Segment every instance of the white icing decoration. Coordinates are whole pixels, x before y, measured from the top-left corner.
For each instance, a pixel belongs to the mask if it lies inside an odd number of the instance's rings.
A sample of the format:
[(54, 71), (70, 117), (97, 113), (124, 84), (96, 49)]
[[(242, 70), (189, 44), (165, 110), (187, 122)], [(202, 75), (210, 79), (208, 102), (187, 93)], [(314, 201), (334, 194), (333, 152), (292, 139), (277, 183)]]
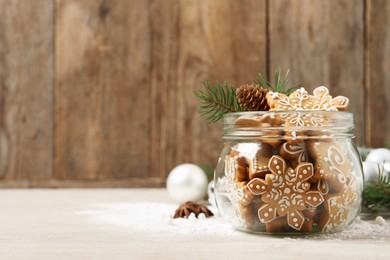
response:
[(349, 212), (352, 207), (353, 209), (353, 204), (357, 202), (358, 195), (348, 186), (347, 190), (346, 190), (341, 194), (336, 195), (329, 198), (327, 202), (327, 209), (329, 213), (329, 217), (326, 223), (323, 228), (323, 231), (328, 231), (333, 229), (345, 223), (345, 222), (349, 216)]
[[(308, 197), (322, 198), (322, 195), (317, 191), (308, 191), (310, 184), (306, 181), (314, 174), (312, 164), (308, 163), (301, 163), (295, 170), (285, 169), (285, 160), (279, 156), (274, 156), (270, 159), (269, 166), (271, 173), (269, 177), (270, 182), (268, 182), (264, 193), (262, 199), (265, 204), (259, 209), (259, 218), (261, 222), (266, 223), (275, 219), (277, 215), (276, 211), (280, 217), (288, 214), (288, 222), (289, 226), (300, 231), (304, 221), (303, 214), (299, 211), (306, 206), (304, 204), (317, 206), (321, 203), (315, 202), (309, 202)], [(266, 215), (265, 209), (268, 207), (272, 208), (275, 215)], [(299, 175), (304, 176), (298, 181)], [(277, 166), (284, 171), (277, 170)], [(296, 216), (296, 222), (292, 217)], [(311, 193), (309, 197), (305, 195)], [(305, 170), (307, 173), (302, 174)]]

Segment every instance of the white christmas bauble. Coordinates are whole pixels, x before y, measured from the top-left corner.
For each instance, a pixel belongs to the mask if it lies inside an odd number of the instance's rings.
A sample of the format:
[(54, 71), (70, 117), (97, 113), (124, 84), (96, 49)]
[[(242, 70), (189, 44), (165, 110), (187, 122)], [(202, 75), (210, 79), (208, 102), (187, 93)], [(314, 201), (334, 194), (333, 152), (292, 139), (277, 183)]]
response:
[(370, 161), (367, 161), (363, 162), (363, 170), (364, 174), (365, 182), (367, 182), (370, 180), (377, 180), (379, 175), (381, 164), (377, 162)]
[(180, 204), (184, 203), (188, 201), (194, 201), (196, 202), (201, 200), (205, 197), (207, 190), (208, 181), (206, 175), (202, 169), (196, 165), (192, 164), (181, 164), (173, 169), (169, 174), (167, 180), (167, 190), (169, 195), (173, 201)]
[(379, 163), (390, 162), (390, 150), (388, 149), (383, 148), (380, 148), (372, 150), (368, 155), (367, 154), (366, 161), (378, 162)]
[(208, 185), (207, 193), (208, 195), (208, 200), (211, 205), (216, 206), (215, 197), (214, 186), (214, 182), (212, 179)]

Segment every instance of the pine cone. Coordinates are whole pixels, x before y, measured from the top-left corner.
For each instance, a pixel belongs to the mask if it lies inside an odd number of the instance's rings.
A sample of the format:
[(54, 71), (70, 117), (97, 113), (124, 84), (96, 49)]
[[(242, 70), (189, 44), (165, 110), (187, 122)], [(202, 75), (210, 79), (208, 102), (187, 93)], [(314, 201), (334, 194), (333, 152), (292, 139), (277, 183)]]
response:
[(252, 84), (250, 85), (246, 84), (248, 85), (243, 85), (238, 88), (236, 92), (236, 96), (240, 103), (240, 104), (245, 110), (250, 111), (265, 111), (269, 110), (269, 107), (267, 103), (266, 96), (268, 90), (262, 88), (258, 85)]

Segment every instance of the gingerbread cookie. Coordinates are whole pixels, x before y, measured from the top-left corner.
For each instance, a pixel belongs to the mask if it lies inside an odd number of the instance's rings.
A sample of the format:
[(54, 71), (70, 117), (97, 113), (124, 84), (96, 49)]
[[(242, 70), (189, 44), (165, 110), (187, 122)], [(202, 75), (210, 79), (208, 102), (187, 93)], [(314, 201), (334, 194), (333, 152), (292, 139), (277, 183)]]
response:
[(230, 179), (236, 181), (234, 182), (239, 182), (248, 181), (248, 162), (246, 158), (242, 156), (240, 156), (239, 152), (233, 150), (230, 154), (226, 156), (225, 161), (225, 172)]
[[(313, 95), (309, 95), (307, 91), (303, 88), (298, 89), (288, 96), (280, 93), (269, 91), (266, 96), (270, 111), (286, 111), (285, 113), (281, 113), (276, 116), (283, 125), (287, 127), (318, 127), (328, 125), (328, 120), (322, 113), (312, 113), (317, 110), (332, 111), (341, 111), (346, 110), (349, 104), (348, 98), (340, 96), (333, 98), (329, 94), (329, 90), (325, 87), (321, 86), (316, 88), (313, 92)], [(292, 130), (290, 136), (294, 137), (294, 130)], [(295, 133), (296, 136), (301, 136), (301, 134)], [(311, 113), (307, 113), (307, 111), (312, 111)]]
[(234, 126), (237, 127), (262, 127), (262, 124), (261, 120), (259, 120), (258, 116), (246, 115), (247, 116), (242, 116), (238, 118), (234, 121)]
[(359, 208), (355, 206), (358, 201), (358, 195), (353, 189), (349, 187), (344, 191), (340, 193), (333, 194), (329, 194), (324, 196), (324, 208), (320, 214), (316, 222), (317, 222), (319, 226), (321, 231), (335, 230), (348, 222), (349, 218), (351, 218), (351, 215), (357, 214), (357, 212), (351, 212), (351, 209)]
[(264, 178), (267, 173), (271, 173), (268, 167), (268, 163), (273, 154), (273, 148), (270, 144), (262, 143), (259, 147), (257, 152), (256, 155), (249, 159), (249, 178), (250, 180), (256, 178)]
[(248, 183), (249, 190), (255, 195), (262, 195), (261, 199), (265, 203), (258, 211), (259, 218), (262, 223), (268, 223), (274, 220), (278, 216), (282, 217), (287, 216), (287, 222), (290, 227), (296, 230), (301, 230), (305, 220), (302, 211), (306, 209), (307, 205), (315, 208), (323, 202), (323, 196), (317, 191), (310, 191), (310, 183), (306, 181), (314, 175), (313, 164), (305, 162), (300, 164), (294, 169), (290, 168), (282, 157), (275, 155), (270, 160), (268, 166), (272, 174), (267, 174), (265, 180), (255, 178)]
[(308, 161), (308, 157), (306, 149), (306, 145), (305, 142), (301, 142), (296, 144), (292, 144), (287, 142), (281, 146), (280, 153), (280, 155), (285, 159), (290, 160), (293, 167), (295, 167), (299, 164), (303, 162), (307, 162)]
[(280, 93), (269, 91), (266, 96), (267, 101), (271, 111), (288, 111), (311, 110), (340, 111), (346, 110), (349, 104), (349, 99), (342, 96), (338, 96), (334, 98), (329, 94), (329, 90), (325, 86), (320, 86), (313, 90), (313, 95), (309, 95), (307, 91), (303, 87), (295, 91), (288, 96)]
[(288, 230), (288, 226), (286, 217), (278, 217), (273, 220), (267, 223), (266, 224), (266, 232), (269, 233), (276, 233), (287, 232)]
[(317, 207), (315, 207), (307, 206), (307, 207), (303, 212), (304, 216), (309, 219), (313, 219), (316, 214), (317, 214), (317, 209), (318, 211)]
[(334, 141), (330, 142), (323, 142), (316, 141), (312, 142), (307, 142), (307, 150), (311, 157), (314, 161), (315, 169), (315, 173), (313, 179), (317, 180), (321, 180), (319, 183), (319, 189), (324, 195), (328, 192), (340, 192), (346, 189), (349, 181), (353, 176), (351, 175), (352, 169), (352, 162), (348, 158), (346, 151), (338, 144)]
[(266, 94), (266, 98), (271, 111), (282, 111), (303, 110), (309, 110), (309, 107), (306, 107), (305, 103), (309, 100), (309, 96), (307, 91), (303, 88), (300, 88), (292, 93), (290, 96), (281, 93), (270, 91)]
[(281, 125), (282, 121), (279, 117), (275, 117), (273, 114), (265, 113), (266, 114), (258, 113), (247, 115), (241, 116), (235, 120), (234, 125), (236, 128), (250, 129), (254, 131), (261, 129), (261, 134), (255, 138), (259, 140), (264, 143), (267, 143), (275, 147), (281, 143), (280, 137), (284, 131), (275, 129), (269, 129), (266, 133), (264, 129), (270, 128), (277, 127)]
[[(269, 233), (278, 233), (295, 231), (295, 229), (292, 229), (288, 224), (287, 218), (285, 217), (277, 217), (277, 218), (270, 222), (266, 223), (266, 232)], [(313, 224), (313, 220), (305, 217), (304, 220), (303, 224), (299, 232), (304, 233), (311, 233), (312, 231)]]
[(233, 194), (233, 200), (240, 202), (236, 204), (239, 215), (244, 222), (246, 224), (251, 226), (258, 222), (257, 212), (259, 208), (264, 203), (260, 199), (260, 197), (252, 193), (249, 189), (246, 182), (242, 182), (238, 183), (235, 183), (235, 188)]
[(301, 128), (302, 127), (317, 127), (326, 126), (327, 124), (327, 119), (321, 113), (317, 113), (311, 112), (311, 113), (295, 111), (293, 112), (285, 113), (281, 113), (280, 116), (281, 119), (284, 120), (284, 126), (289, 127)]
[(247, 185), (247, 182), (239, 182), (241, 183), (236, 183), (235, 196), (235, 200), (237, 200), (242, 204), (245, 206), (249, 205), (255, 198), (256, 196), (249, 188)]
[(328, 88), (324, 86), (320, 86), (313, 90), (313, 96), (310, 96), (311, 101), (314, 105), (311, 110), (316, 110), (337, 111), (345, 111), (348, 107), (349, 103), (349, 99), (343, 96), (338, 96), (334, 98), (330, 95)]
[(260, 113), (255, 113), (241, 116), (234, 121), (234, 125), (237, 127), (273, 127), (280, 126), (283, 121), (279, 118), (274, 115), (275, 114), (264, 113), (258, 112)]
[(254, 200), (248, 205), (239, 204), (239, 217), (240, 215), (242, 221), (249, 227), (252, 227), (257, 224), (260, 223), (258, 218), (257, 213), (258, 209), (263, 205), (263, 202), (260, 200)]

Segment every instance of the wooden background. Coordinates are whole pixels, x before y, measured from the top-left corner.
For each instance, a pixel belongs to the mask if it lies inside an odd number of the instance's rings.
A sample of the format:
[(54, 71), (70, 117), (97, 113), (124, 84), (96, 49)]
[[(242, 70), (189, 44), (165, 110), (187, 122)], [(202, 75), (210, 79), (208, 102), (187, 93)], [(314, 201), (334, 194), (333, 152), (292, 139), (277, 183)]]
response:
[(357, 144), (373, 147), (390, 146), (390, 0), (243, 0), (42, 0), (0, 0), (0, 187), (107, 187), (162, 186), (169, 171), (178, 164), (186, 162), (214, 165), (221, 147), (221, 124), (207, 126), (197, 113), (198, 102), (191, 91), (201, 87), (202, 80), (226, 80), (236, 85), (252, 81), (260, 70), (270, 74), (276, 67), (291, 68), (293, 82), (300, 81), (309, 91), (319, 85), (329, 86), (334, 94), (349, 96), (351, 100), (351, 110), (356, 116)]

